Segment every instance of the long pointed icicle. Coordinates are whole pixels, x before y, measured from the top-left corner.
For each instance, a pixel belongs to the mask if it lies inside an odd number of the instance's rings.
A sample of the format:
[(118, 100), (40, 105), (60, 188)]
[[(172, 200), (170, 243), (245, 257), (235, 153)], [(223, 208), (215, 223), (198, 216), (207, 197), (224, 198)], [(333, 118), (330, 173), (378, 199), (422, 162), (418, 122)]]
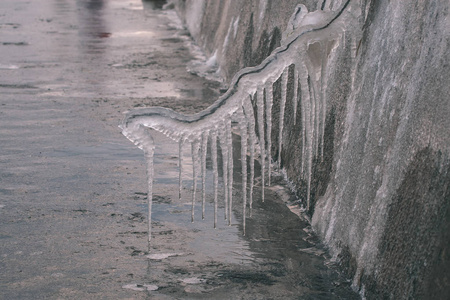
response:
[(272, 140), (271, 136), (272, 128), (272, 117), (273, 95), (273, 84), (270, 80), (266, 86), (266, 112), (267, 134), (267, 146), (268, 168), (268, 184), (270, 187), (271, 183), (271, 159), (272, 161), (271, 150)]
[(265, 176), (265, 148), (264, 125), (264, 93), (262, 88), (258, 88), (257, 95), (257, 106), (258, 128), (259, 138), (261, 165), (261, 174), (262, 196), (262, 202), (264, 202), (264, 198)]
[(284, 71), (282, 75), (281, 88), (280, 114), (279, 121), (279, 127), (278, 148), (278, 157), (277, 161), (279, 170), (281, 167), (281, 163), (282, 141), (283, 137), (284, 121), (285, 109), (287, 94), (287, 85), (288, 81), (289, 67), (287, 67)]
[(231, 122), (231, 118), (230, 118), (225, 121), (227, 139), (228, 151), (228, 195), (229, 199), (228, 204), (228, 225), (231, 226), (232, 206), (232, 199), (233, 177), (233, 146), (232, 141)]
[(248, 129), (247, 122), (244, 115), (243, 111), (239, 113), (240, 117), (239, 116), (240, 122), (239, 120), (241, 139), (241, 170), (242, 174), (243, 208), (243, 233), (245, 236), (246, 230), (246, 216), (247, 194), (247, 135)]
[(243, 106), (244, 104), (244, 109), (245, 117), (248, 121), (249, 137), (249, 143), (250, 159), (249, 163), (250, 167), (250, 180), (249, 201), (249, 207), (250, 209), (249, 214), (251, 218), (252, 212), (253, 193), (254, 183), (254, 175), (255, 145), (256, 141), (255, 126), (255, 118), (252, 103), (251, 105), (251, 98), (250, 101), (244, 101)]
[(206, 191), (206, 162), (207, 152), (208, 136), (209, 134), (206, 130), (202, 135), (201, 156), (201, 163), (202, 183), (202, 218), (204, 221), (205, 217), (205, 211)]
[(325, 43), (325, 49), (322, 49), (321, 80), (321, 84), (320, 84), (322, 88), (321, 90), (322, 116), (322, 120), (321, 141), (321, 160), (323, 163), (324, 153), (324, 140), (326, 120), (326, 112), (327, 108), (326, 103), (327, 78), (326, 73), (328, 57), (328, 43)]
[(297, 112), (298, 100), (298, 82), (299, 72), (297, 66), (295, 66), (294, 69), (294, 81), (293, 96), (292, 100), (293, 104), (293, 109), (294, 125), (296, 125)]
[(147, 176), (148, 190), (147, 194), (148, 206), (148, 241), (149, 249), (150, 251), (151, 234), (152, 230), (152, 226), (151, 222), (152, 218), (152, 192), (153, 184), (154, 164), (153, 160), (154, 154), (154, 147), (148, 147), (145, 152), (145, 156), (147, 164)]
[[(304, 161), (305, 156), (306, 130), (306, 122), (305, 101), (304, 89), (303, 85), (305, 84), (305, 79), (304, 81), (303, 76), (301, 76), (300, 78), (299, 76), (300, 84), (300, 91), (301, 89), (300, 98), (301, 122), (301, 139), (302, 143), (301, 160), (301, 165), (300, 174), (301, 178), (304, 178), (305, 159)], [(296, 68), (298, 68), (298, 64), (296, 64)]]
[(317, 95), (315, 87), (315, 83), (313, 79), (312, 80), (311, 75), (308, 75), (308, 84), (310, 95), (309, 100), (310, 98), (311, 117), (310, 122), (311, 130), (309, 133), (311, 137), (311, 147), (313, 154), (317, 149), (317, 134), (315, 134), (317, 131)]
[(195, 205), (196, 197), (197, 185), (198, 179), (197, 172), (198, 158), (200, 143), (199, 141), (195, 141), (191, 143), (191, 149), (193, 169), (193, 188), (192, 197), (191, 218), (191, 222), (194, 222)]
[(217, 153), (217, 134), (214, 130), (211, 134), (211, 151), (213, 168), (213, 172), (214, 176), (213, 175), (214, 195), (214, 228), (218, 227), (217, 226), (217, 218), (218, 196), (218, 174)]
[(315, 113), (314, 118), (314, 123), (315, 127), (314, 132), (315, 141), (314, 148), (315, 150), (314, 155), (317, 157), (319, 153), (319, 147), (320, 117), (321, 104), (320, 101), (320, 93), (318, 90), (318, 86), (317, 88), (316, 83), (315, 83), (311, 86), (313, 86), (314, 96), (311, 98), (313, 99), (312, 103), (314, 103), (314, 109)]
[[(310, 163), (309, 159), (312, 146), (311, 125), (310, 117), (313, 113), (311, 112), (310, 103), (310, 93), (308, 81), (308, 77), (307, 73), (302, 73), (300, 77), (301, 98), (302, 124), (302, 174), (304, 179), (306, 176), (307, 184), (307, 208), (309, 209), (310, 178)], [(301, 65), (305, 71), (306, 67), (302, 64)]]
[(229, 212), (228, 207), (229, 196), (228, 195), (229, 188), (228, 187), (228, 147), (227, 143), (226, 130), (220, 131), (219, 138), (222, 155), (223, 180), (224, 190), (225, 213), (224, 215), (225, 219), (225, 220), (229, 219), (228, 212)]
[(314, 118), (313, 99), (311, 99), (311, 91), (309, 83), (306, 77), (306, 101), (305, 100), (306, 105), (305, 109), (306, 109), (306, 152), (307, 156), (306, 161), (307, 193), (307, 209), (309, 212), (310, 202), (310, 193), (312, 170), (312, 162), (314, 139), (314, 134), (313, 130), (314, 122)]

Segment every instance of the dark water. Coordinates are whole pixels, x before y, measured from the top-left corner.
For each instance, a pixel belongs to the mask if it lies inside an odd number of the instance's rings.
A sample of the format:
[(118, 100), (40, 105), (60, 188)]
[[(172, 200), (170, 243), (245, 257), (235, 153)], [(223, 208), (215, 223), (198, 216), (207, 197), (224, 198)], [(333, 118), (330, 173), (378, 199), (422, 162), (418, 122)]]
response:
[[(157, 138), (155, 193), (152, 254), (178, 254), (165, 259), (153, 260), (147, 258), (145, 166), (142, 153), (121, 135), (117, 126), (124, 111), (132, 107), (153, 105), (166, 106), (190, 114), (206, 107), (220, 95), (221, 84), (209, 81), (186, 72), (186, 66), (193, 58), (187, 42), (189, 36), (174, 17), (174, 12), (160, 10), (160, 3), (112, 0), (68, 1), (61, 0), (19, 1), (2, 0), (0, 7), (0, 299), (357, 299), (346, 280), (331, 267), (326, 254), (311, 234), (307, 223), (289, 210), (284, 202), (293, 200), (280, 180), (266, 190), (266, 202), (257, 201), (260, 190), (256, 186), (253, 216), (247, 220), (247, 236), (242, 236), (239, 185), (235, 186), (235, 207), (232, 226), (226, 226), (220, 207), (218, 229), (212, 229), (212, 181), (207, 182), (208, 203), (205, 220), (201, 220), (200, 204), (196, 205), (196, 222), (190, 223), (191, 174), (186, 167), (182, 201), (178, 200), (177, 145), (162, 137)], [(144, 285), (157, 285), (159, 290), (149, 292)], [(190, 158), (186, 151), (184, 159), (188, 162)]]

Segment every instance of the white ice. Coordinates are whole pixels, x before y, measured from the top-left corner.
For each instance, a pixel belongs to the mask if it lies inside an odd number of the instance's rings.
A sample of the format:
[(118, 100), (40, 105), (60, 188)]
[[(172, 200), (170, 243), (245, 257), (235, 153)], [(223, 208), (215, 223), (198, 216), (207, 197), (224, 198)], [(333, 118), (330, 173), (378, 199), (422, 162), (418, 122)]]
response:
[[(183, 145), (190, 144), (192, 150), (194, 185), (192, 200), (193, 209), (196, 201), (197, 179), (200, 170), (202, 181), (202, 204), (205, 200), (206, 147), (211, 144), (214, 179), (214, 227), (217, 223), (218, 191), (218, 145), (222, 155), (225, 216), (231, 223), (233, 184), (233, 165), (232, 121), (240, 131), (242, 150), (241, 154), (243, 182), (243, 227), (245, 231), (246, 209), (248, 204), (252, 208), (254, 177), (254, 160), (259, 158), (261, 167), (261, 200), (264, 201), (264, 190), (266, 174), (270, 186), (270, 175), (272, 168), (272, 108), (274, 103), (273, 84), (281, 78), (282, 88), (280, 103), (280, 116), (278, 144), (279, 155), (276, 159), (279, 167), (282, 159), (284, 120), (287, 98), (289, 71), (293, 71), (293, 98), (291, 102), (294, 115), (294, 124), (302, 127), (300, 139), (302, 150), (300, 173), (307, 185), (307, 194), (306, 205), (309, 210), (312, 169), (313, 160), (319, 155), (323, 155), (323, 144), (326, 110), (326, 88), (327, 62), (340, 41), (351, 16), (346, 10), (347, 2), (337, 11), (322, 11), (308, 12), (305, 6), (299, 4), (290, 20), (279, 47), (258, 66), (242, 69), (233, 78), (226, 93), (205, 110), (192, 115), (185, 115), (163, 107), (136, 108), (127, 112), (120, 127), (123, 134), (145, 152), (148, 163), (149, 224), (151, 224), (151, 214), (154, 144), (151, 135), (152, 130), (159, 132), (180, 143), (180, 157)], [(247, 205), (247, 155), (249, 151), (250, 157), (249, 201)], [(301, 123), (296, 120), (297, 108), (300, 108)], [(180, 158), (180, 196), (182, 180), (181, 176), (182, 162)], [(202, 208), (204, 218), (204, 203)], [(192, 209), (192, 221), (194, 217)]]

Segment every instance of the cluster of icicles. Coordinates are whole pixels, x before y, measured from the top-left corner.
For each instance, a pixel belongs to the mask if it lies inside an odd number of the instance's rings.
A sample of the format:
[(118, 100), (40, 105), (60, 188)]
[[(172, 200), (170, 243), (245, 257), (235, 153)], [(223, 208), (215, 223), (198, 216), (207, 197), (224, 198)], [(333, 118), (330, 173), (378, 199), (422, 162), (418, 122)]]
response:
[[(279, 47), (258, 66), (243, 69), (234, 76), (227, 92), (208, 108), (194, 115), (184, 115), (167, 108), (157, 107), (139, 108), (128, 111), (120, 127), (124, 135), (144, 151), (147, 163), (149, 211), (149, 242), (151, 238), (151, 222), (154, 144), (150, 129), (160, 132), (179, 143), (180, 198), (181, 194), (182, 147), (186, 144), (191, 144), (193, 167), (192, 220), (194, 220), (194, 206), (196, 202), (197, 183), (200, 169), (203, 190), (202, 197), (202, 217), (204, 217), (205, 204), (206, 159), (208, 144), (210, 145), (213, 171), (214, 201), (214, 227), (217, 222), (218, 192), (218, 145), (221, 150), (222, 160), (225, 212), (225, 217), (230, 225), (232, 212), (233, 160), (232, 126), (239, 130), (241, 138), (241, 153), (243, 202), (243, 230), (245, 235), (246, 208), (252, 209), (254, 183), (255, 159), (260, 159), (261, 169), (262, 201), (264, 200), (265, 173), (269, 186), (272, 165), (270, 151), (272, 144), (272, 124), (273, 84), (281, 78), (282, 89), (280, 103), (278, 167), (281, 159), (280, 155), (283, 142), (283, 133), (284, 115), (287, 99), (287, 87), (290, 68), (294, 72), (292, 105), (295, 119), (298, 104), (301, 110), (301, 121), (294, 120), (294, 124), (301, 126), (302, 162), (301, 173), (307, 184), (307, 208), (309, 208), (309, 199), (313, 158), (323, 154), (323, 144), (326, 109), (326, 79), (327, 61), (338, 45), (344, 31), (347, 15), (346, 11), (347, 1), (338, 12), (317, 11), (309, 13), (304, 5), (298, 5), (290, 20)], [(247, 202), (247, 189), (249, 194)]]

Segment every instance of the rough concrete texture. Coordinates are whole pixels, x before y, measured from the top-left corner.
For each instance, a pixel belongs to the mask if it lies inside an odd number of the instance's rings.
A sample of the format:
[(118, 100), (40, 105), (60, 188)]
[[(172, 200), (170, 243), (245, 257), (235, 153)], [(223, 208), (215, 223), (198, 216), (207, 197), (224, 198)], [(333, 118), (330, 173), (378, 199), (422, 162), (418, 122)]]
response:
[[(325, 241), (334, 255), (353, 278), (353, 285), (368, 299), (448, 299), (450, 292), (449, 226), (450, 222), (449, 170), (450, 126), (450, 68), (450, 32), (449, 1), (351, 1), (351, 6), (361, 12), (354, 21), (353, 32), (347, 32), (329, 63), (326, 93), (327, 108), (323, 159), (317, 156), (313, 168), (310, 211), (313, 227)], [(258, 64), (278, 46), (284, 29), (297, 1), (178, 1), (176, 8), (199, 45), (216, 58), (221, 73), (228, 82), (240, 68)], [(289, 99), (286, 106), (284, 144), (281, 155), (282, 165), (301, 198), (306, 197), (305, 180), (299, 173), (301, 161), (301, 123), (293, 124), (293, 112)], [(310, 11), (323, 7), (335, 9), (344, 1), (302, 1)], [(273, 113), (274, 123), (272, 134), (277, 137), (279, 109), (275, 100)], [(277, 159), (278, 143), (274, 140), (271, 151), (272, 159)], [(288, 99), (292, 98), (292, 72), (290, 72)], [(275, 99), (280, 98), (279, 81), (274, 86)]]

